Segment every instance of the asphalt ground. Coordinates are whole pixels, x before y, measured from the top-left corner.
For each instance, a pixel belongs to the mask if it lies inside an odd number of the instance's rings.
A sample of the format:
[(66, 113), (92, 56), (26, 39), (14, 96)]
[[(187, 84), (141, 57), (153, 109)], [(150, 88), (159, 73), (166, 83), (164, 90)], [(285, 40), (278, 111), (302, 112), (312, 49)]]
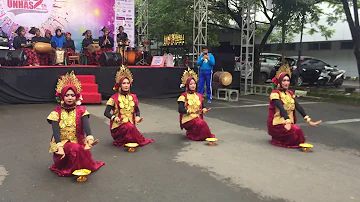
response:
[(306, 201), (343, 202), (360, 200), (359, 153), (360, 137), (360, 107), (325, 103), (312, 102), (300, 100), (306, 110), (313, 120), (322, 119), (324, 123), (317, 128), (312, 128), (299, 121), (308, 141), (315, 145), (310, 153), (301, 152), (297, 149), (288, 149), (271, 146), (268, 142), (270, 138), (266, 131), (267, 107), (268, 102), (266, 97), (258, 96), (241, 96), (239, 102), (234, 103), (215, 101), (209, 105), (212, 109), (205, 119), (213, 132), (219, 139), (216, 146), (210, 147), (204, 142), (193, 142), (185, 139), (185, 131), (180, 130), (177, 109), (176, 99), (153, 99), (141, 100), (140, 109), (145, 121), (139, 125), (139, 130), (147, 137), (153, 138), (155, 142), (140, 148), (134, 153), (129, 153), (124, 149), (112, 146), (112, 139), (110, 135), (108, 121), (103, 117), (104, 105), (92, 105), (86, 106), (91, 114), (91, 126), (93, 135), (101, 141), (92, 150), (94, 159), (104, 161), (105, 166), (90, 175), (87, 182), (81, 183), (76, 182), (76, 177), (58, 177), (48, 169), (52, 162), (52, 157), (48, 152), (51, 133), (51, 127), (46, 121), (46, 117), (55, 106), (50, 104), (0, 106), (0, 188), (0, 201), (9, 202), (29, 202), (118, 201), (215, 201), (241, 201), (245, 202), (280, 201)]

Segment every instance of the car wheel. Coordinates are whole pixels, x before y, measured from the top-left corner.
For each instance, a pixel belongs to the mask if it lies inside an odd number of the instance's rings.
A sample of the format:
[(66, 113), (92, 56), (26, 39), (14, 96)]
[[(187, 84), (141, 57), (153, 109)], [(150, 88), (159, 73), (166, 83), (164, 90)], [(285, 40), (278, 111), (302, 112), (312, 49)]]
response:
[(259, 82), (261, 84), (265, 84), (268, 78), (267, 74), (265, 73), (260, 73)]
[(296, 83), (296, 86), (302, 86), (303, 84), (303, 77), (302, 76), (298, 76)]

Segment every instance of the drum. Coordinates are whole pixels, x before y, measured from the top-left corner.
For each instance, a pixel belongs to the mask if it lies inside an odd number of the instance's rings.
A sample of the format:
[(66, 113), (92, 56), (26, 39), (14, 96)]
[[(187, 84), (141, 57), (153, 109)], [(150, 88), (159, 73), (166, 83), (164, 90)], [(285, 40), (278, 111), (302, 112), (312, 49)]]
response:
[(229, 86), (232, 82), (232, 76), (229, 72), (223, 71), (218, 71), (213, 74), (213, 81), (214, 83), (218, 83), (222, 85), (223, 86)]
[(98, 51), (102, 49), (101, 48), (99, 44), (91, 44), (87, 46), (87, 49), (89, 53), (93, 53)]
[(52, 51), (52, 47), (50, 43), (38, 42), (36, 42), (34, 46), (34, 50), (38, 53), (51, 53)]
[(135, 49), (129, 48), (126, 52), (127, 56), (127, 60), (128, 64), (135, 64), (136, 57), (136, 53)]
[(63, 64), (64, 62), (65, 51), (63, 50), (56, 50), (55, 53), (55, 64)]

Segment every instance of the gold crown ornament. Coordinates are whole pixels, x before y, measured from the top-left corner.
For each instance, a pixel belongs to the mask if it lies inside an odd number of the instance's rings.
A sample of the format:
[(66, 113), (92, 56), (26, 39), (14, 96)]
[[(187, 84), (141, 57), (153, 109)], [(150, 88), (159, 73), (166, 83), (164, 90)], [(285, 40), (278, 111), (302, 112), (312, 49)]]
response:
[(71, 85), (75, 86), (76, 89), (78, 94), (82, 91), (82, 89), (81, 82), (79, 81), (74, 73), (74, 71), (73, 70), (70, 74), (68, 73), (67, 73), (60, 78), (58, 80), (57, 85), (55, 91), (56, 89), (56, 98), (59, 103), (60, 101), (60, 97), (59, 97), (64, 87)]
[(182, 82), (180, 86), (182, 88), (184, 88), (186, 85), (187, 80), (190, 76), (191, 77), (196, 81), (194, 82), (198, 82), (198, 76), (194, 71), (189, 68), (191, 67), (188, 67), (188, 69), (184, 71), (184, 72), (181, 78), (181, 82)]
[(276, 74), (276, 79), (279, 79), (281, 74), (285, 73), (285, 74), (289, 75), (290, 78), (292, 73), (290, 68), (288, 64), (284, 64), (286, 65), (281, 65), (277, 71)]
[(117, 71), (115, 78), (115, 82), (116, 80), (115, 87), (114, 85), (113, 90), (117, 91), (120, 85), (121, 84), (119, 84), (122, 77), (125, 77), (129, 79), (130, 84), (134, 83), (133, 82), (133, 76), (131, 72), (128, 68), (123, 65), (119, 67), (121, 68), (119, 69), (121, 70)]

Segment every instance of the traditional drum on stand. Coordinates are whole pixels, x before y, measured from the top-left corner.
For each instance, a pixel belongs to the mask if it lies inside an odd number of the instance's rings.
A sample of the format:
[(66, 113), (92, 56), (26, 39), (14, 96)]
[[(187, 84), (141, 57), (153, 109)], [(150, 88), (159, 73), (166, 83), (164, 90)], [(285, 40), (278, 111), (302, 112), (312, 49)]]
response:
[(98, 51), (102, 49), (101, 48), (99, 44), (91, 44), (87, 46), (87, 49), (89, 53), (93, 53)]
[(38, 42), (36, 42), (34, 46), (34, 50), (38, 53), (51, 53), (52, 51), (52, 47), (50, 43)]
[(63, 64), (64, 62), (65, 55), (65, 51), (63, 50), (56, 50), (55, 53), (55, 64)]
[(127, 63), (131, 65), (135, 64), (136, 57), (136, 53), (135, 48), (128, 48), (127, 52), (126, 50), (127, 58)]
[(213, 83), (213, 88), (218, 88), (228, 86), (232, 83), (232, 76), (229, 72), (223, 71), (218, 71), (213, 74), (213, 78), (212, 85)]

